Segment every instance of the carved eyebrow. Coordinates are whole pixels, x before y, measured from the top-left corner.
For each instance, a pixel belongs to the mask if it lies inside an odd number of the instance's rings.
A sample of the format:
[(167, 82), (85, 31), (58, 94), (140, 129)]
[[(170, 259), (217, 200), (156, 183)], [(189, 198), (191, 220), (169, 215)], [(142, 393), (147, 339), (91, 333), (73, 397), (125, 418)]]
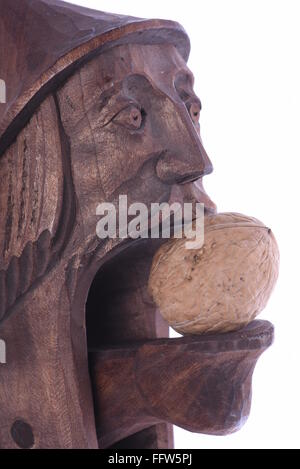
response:
[(181, 69), (175, 74), (174, 81), (174, 85), (176, 89), (179, 88), (181, 88), (185, 86), (193, 87), (194, 83), (194, 77), (192, 73), (189, 70), (185, 69)]
[(99, 99), (99, 111), (100, 111), (106, 106), (110, 99), (119, 94), (121, 94), (120, 92), (124, 91), (124, 86), (125, 84), (125, 87), (128, 82), (136, 77), (142, 77), (147, 80), (148, 84), (153, 88), (153, 85), (147, 76), (146, 76), (142, 73), (133, 73), (123, 77), (123, 79), (116, 83), (115, 82), (108, 88), (101, 93)]
[(187, 69), (182, 69), (175, 75), (174, 80), (174, 86), (179, 96), (188, 108), (193, 102), (198, 104), (201, 111), (202, 107), (202, 104), (198, 96), (194, 93), (193, 89), (194, 81), (194, 75)]
[(118, 82), (114, 82), (111, 86), (102, 92), (99, 97), (98, 108), (99, 112), (101, 112), (112, 98), (118, 99), (118, 96), (120, 99), (125, 91), (124, 102), (126, 99), (126, 91), (130, 90), (130, 86), (128, 89), (128, 82), (136, 77), (142, 77), (147, 80), (148, 84), (153, 88), (151, 81), (143, 74), (134, 73), (126, 76)]
[(147, 74), (142, 72), (137, 72), (129, 74), (125, 77), (124, 78), (122, 82), (122, 87), (125, 93), (130, 93), (135, 90), (142, 88), (146, 81), (146, 86), (150, 87), (153, 91), (154, 90), (156, 89), (155, 85)]

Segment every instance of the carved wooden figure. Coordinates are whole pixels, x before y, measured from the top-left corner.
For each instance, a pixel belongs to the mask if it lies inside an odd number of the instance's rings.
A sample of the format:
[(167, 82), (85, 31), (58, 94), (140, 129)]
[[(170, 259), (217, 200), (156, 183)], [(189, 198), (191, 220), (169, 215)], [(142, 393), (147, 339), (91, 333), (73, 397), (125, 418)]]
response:
[(96, 206), (103, 201), (117, 203), (120, 194), (128, 195), (128, 203), (142, 202), (149, 206), (153, 202), (203, 202), (207, 212), (216, 208), (203, 189), (202, 177), (212, 172), (212, 165), (203, 147), (199, 132), (200, 101), (193, 91), (193, 77), (186, 64), (190, 48), (187, 34), (178, 23), (162, 20), (144, 20), (94, 11), (55, 0), (0, 0), (0, 77), (6, 84), (6, 103), (0, 103), (0, 336), (7, 344), (7, 363), (0, 366), (0, 448), (99, 448), (172, 448), (172, 423), (197, 432), (224, 434), (237, 429), (249, 414), (252, 372), (257, 358), (272, 341), (273, 327), (265, 321), (255, 321), (241, 331), (202, 337), (190, 336), (168, 340), (168, 329), (147, 292), (147, 284), (152, 258), (161, 240), (99, 239), (96, 234)]

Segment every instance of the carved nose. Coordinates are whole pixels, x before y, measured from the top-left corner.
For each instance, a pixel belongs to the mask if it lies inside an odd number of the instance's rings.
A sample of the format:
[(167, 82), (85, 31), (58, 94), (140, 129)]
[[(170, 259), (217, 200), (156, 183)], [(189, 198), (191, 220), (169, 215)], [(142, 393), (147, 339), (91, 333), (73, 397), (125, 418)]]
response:
[(196, 180), (212, 172), (213, 168), (212, 164), (204, 148), (201, 140), (189, 116), (184, 116), (180, 113), (183, 118), (181, 122), (175, 137), (167, 144), (167, 150), (162, 153), (157, 163), (156, 170), (157, 176), (163, 181), (168, 184), (182, 184)]

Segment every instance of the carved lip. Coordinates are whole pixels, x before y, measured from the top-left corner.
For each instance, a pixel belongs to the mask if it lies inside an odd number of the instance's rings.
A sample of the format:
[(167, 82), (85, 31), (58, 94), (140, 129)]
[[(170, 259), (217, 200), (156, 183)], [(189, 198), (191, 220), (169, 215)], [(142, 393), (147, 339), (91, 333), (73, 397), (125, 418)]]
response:
[[(157, 338), (144, 341), (136, 341), (120, 344), (124, 351), (127, 347), (132, 350), (133, 345), (139, 346), (142, 344), (149, 346), (167, 345), (171, 347), (179, 345), (186, 345), (186, 350), (191, 351), (195, 345), (197, 352), (201, 351), (211, 353), (216, 353), (228, 351), (255, 350), (263, 350), (271, 346), (274, 340), (274, 327), (272, 323), (266, 320), (254, 320), (246, 326), (234, 331), (223, 333), (192, 334), (174, 338)], [(118, 350), (119, 345), (109, 345), (110, 354), (112, 350)]]
[(202, 178), (195, 180), (194, 183), (194, 190), (196, 194), (198, 194), (197, 198), (198, 202), (200, 202), (204, 203), (205, 208), (205, 212), (213, 214), (217, 212), (217, 207), (216, 205), (211, 199), (206, 192), (203, 186), (203, 182)]
[[(273, 342), (274, 330), (273, 326), (269, 321), (256, 320), (240, 330), (228, 333), (203, 336), (186, 336), (181, 338), (156, 340), (155, 342), (147, 343), (140, 347), (137, 356), (137, 375), (139, 388), (150, 413), (188, 430), (201, 433), (220, 435), (228, 434), (239, 430), (246, 421), (250, 411), (251, 403), (251, 383), (252, 375), (257, 359)], [(166, 390), (173, 390), (169, 394)]]
[(200, 347), (202, 351), (215, 352), (246, 350), (259, 350), (267, 348), (273, 343), (274, 337), (274, 328), (273, 324), (265, 320), (254, 320), (246, 326), (234, 331), (223, 333), (211, 333), (199, 335), (187, 335), (179, 339), (184, 343), (186, 341), (191, 346), (195, 343), (197, 343), (197, 351)]
[[(224, 435), (237, 431), (246, 421), (250, 411), (251, 401), (251, 384), (252, 374), (257, 360), (261, 354), (273, 341), (273, 326), (269, 321), (256, 320), (238, 331), (206, 335), (188, 335), (184, 337), (155, 339), (104, 346), (90, 350), (90, 356), (96, 407), (96, 420), (103, 447), (108, 447), (116, 441), (151, 425), (163, 422), (168, 422), (194, 432), (218, 435)], [(117, 402), (122, 416), (121, 420), (111, 419), (109, 409)], [(128, 399), (133, 397), (134, 406), (128, 406)], [(110, 393), (107, 392), (107, 382), (111, 382)]]
[(180, 204), (187, 203), (204, 203), (204, 210), (206, 214), (213, 214), (217, 212), (217, 206), (211, 199), (206, 192), (203, 186), (203, 181), (202, 177), (179, 184), (174, 184), (172, 187), (171, 192), (168, 203), (171, 204), (175, 202), (179, 202)]

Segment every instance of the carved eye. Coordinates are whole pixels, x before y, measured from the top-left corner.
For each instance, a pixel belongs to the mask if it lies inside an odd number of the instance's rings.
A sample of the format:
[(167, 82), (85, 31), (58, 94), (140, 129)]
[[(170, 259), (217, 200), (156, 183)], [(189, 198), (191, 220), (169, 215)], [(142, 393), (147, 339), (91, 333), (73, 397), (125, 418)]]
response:
[(200, 114), (201, 106), (199, 103), (195, 102), (189, 106), (189, 112), (192, 120), (195, 124), (199, 124)]
[(113, 122), (119, 125), (121, 125), (125, 127), (130, 130), (137, 130), (141, 128), (143, 120), (143, 111), (134, 105), (130, 105), (122, 110), (113, 118)]

